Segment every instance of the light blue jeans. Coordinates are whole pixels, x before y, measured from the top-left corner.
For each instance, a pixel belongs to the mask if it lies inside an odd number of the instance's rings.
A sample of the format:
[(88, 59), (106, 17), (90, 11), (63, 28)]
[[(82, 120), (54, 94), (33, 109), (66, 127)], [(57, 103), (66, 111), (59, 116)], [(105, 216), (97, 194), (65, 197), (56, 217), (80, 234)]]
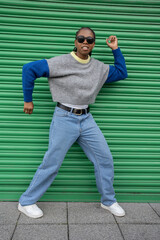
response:
[(111, 153), (107, 143), (101, 131), (92, 117), (91, 113), (87, 113), (79, 116), (58, 107), (56, 107), (54, 113), (50, 128), (49, 141), (48, 151), (45, 153), (43, 161), (37, 170), (27, 190), (20, 197), (19, 201), (22, 206), (30, 205), (36, 203), (40, 198), (44, 194), (55, 178), (62, 163), (67, 152), (74, 142), (77, 141), (84, 151), (87, 156), (93, 164), (95, 172), (96, 182), (98, 190), (101, 195), (101, 201), (104, 205), (109, 206), (116, 202), (113, 186), (114, 172), (113, 161)]

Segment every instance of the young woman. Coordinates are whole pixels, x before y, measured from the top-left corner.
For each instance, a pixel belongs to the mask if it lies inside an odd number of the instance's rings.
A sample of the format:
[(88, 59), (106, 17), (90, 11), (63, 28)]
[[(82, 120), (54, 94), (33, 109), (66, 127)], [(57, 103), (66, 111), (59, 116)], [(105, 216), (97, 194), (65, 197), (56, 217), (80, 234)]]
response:
[(18, 209), (29, 217), (36, 218), (43, 216), (43, 212), (38, 207), (36, 203), (49, 187), (56, 176), (66, 154), (69, 149), (76, 140), (87, 156), (94, 165), (97, 188), (101, 195), (101, 207), (109, 211), (116, 216), (125, 216), (125, 211), (119, 205), (115, 198), (115, 193), (113, 188), (114, 170), (112, 156), (107, 143), (101, 131), (94, 120), (89, 110), (88, 105), (95, 102), (95, 99), (103, 84), (123, 79), (127, 77), (127, 72), (124, 58), (120, 50), (116, 36), (110, 36), (106, 41), (107, 44), (113, 51), (115, 62), (114, 66), (110, 66), (90, 57), (92, 51), (95, 45), (95, 34), (93, 30), (89, 28), (82, 28), (76, 32), (75, 47), (71, 53), (55, 57), (45, 60), (45, 59), (29, 63), (24, 65), (22, 74), (24, 98), (24, 112), (30, 115), (33, 111), (32, 93), (35, 79), (41, 77), (48, 77), (53, 101), (57, 102), (50, 128), (49, 143), (48, 150), (45, 154), (42, 164), (38, 168), (29, 187), (22, 195), (19, 200)]

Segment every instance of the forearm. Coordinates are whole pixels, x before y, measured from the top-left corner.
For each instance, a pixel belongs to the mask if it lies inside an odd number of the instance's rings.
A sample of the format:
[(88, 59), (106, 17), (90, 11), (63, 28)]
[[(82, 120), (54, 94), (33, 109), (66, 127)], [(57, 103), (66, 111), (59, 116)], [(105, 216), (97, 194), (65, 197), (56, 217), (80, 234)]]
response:
[(124, 57), (121, 52), (120, 48), (117, 49), (112, 51), (114, 56), (114, 66), (110, 65), (109, 73), (108, 77), (106, 81), (106, 83), (108, 83), (116, 81), (122, 80), (128, 77), (127, 70)]

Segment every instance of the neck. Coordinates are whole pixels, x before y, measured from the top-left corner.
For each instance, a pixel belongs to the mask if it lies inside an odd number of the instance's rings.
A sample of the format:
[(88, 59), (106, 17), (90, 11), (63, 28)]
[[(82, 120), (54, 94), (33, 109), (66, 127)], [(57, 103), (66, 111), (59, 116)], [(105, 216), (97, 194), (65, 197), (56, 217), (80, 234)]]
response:
[(83, 55), (76, 52), (74, 53), (80, 58), (84, 60), (88, 59), (88, 55)]

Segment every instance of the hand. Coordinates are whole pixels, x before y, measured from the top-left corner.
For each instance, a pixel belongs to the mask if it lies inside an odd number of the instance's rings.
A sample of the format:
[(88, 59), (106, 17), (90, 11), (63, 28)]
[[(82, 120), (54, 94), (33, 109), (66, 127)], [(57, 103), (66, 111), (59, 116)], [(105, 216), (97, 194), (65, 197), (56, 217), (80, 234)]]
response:
[(116, 36), (111, 35), (111, 37), (110, 35), (108, 39), (106, 39), (106, 41), (107, 45), (113, 50), (117, 49), (118, 47), (118, 40)]
[(24, 108), (23, 112), (25, 112), (27, 114), (32, 114), (33, 110), (34, 107), (33, 102), (24, 102)]

